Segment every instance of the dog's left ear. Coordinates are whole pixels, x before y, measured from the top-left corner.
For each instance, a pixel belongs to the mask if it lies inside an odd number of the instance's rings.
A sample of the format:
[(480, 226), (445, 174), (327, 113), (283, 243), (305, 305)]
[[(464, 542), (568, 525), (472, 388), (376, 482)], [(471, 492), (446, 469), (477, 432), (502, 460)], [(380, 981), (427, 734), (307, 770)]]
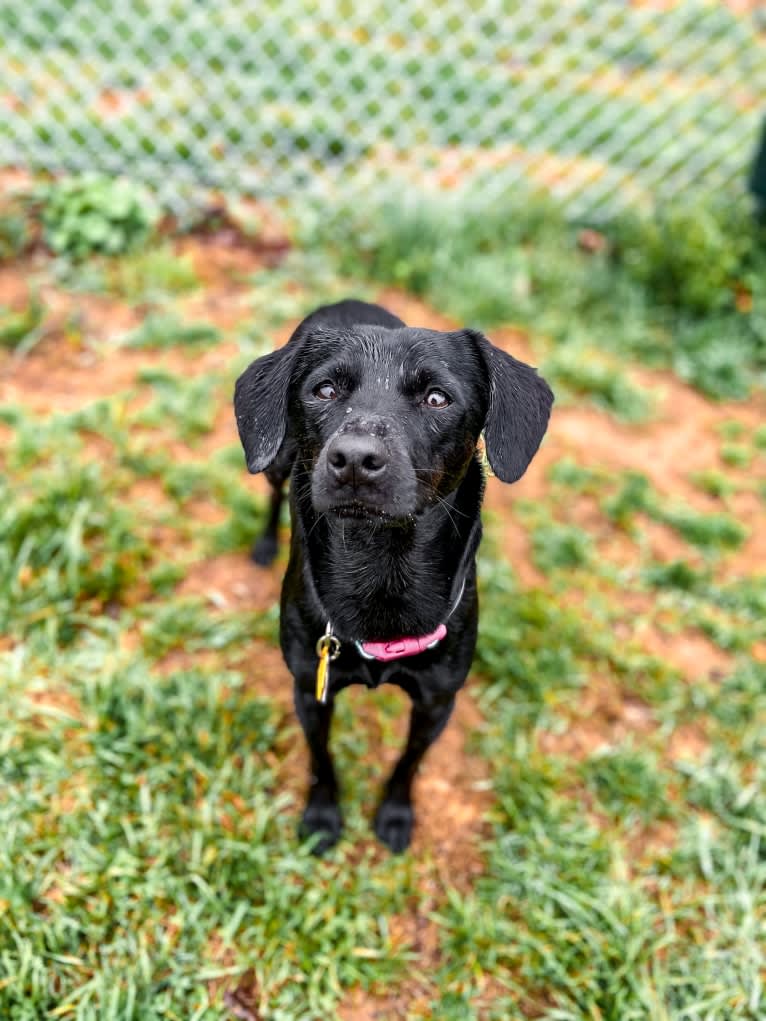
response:
[(289, 344), (254, 361), (238, 378), (235, 386), (234, 407), (239, 434), (244, 450), (248, 470), (254, 474), (264, 470), (274, 461), (285, 435), (287, 423), (287, 399), (295, 349), (294, 344)]
[(534, 368), (514, 358), (495, 346), (480, 331), (466, 330), (478, 349), (486, 368), (489, 385), (489, 402), (484, 431), (487, 457), (494, 474), (504, 482), (513, 483), (523, 475), (536, 452), (546, 431), (554, 398), (550, 387)]

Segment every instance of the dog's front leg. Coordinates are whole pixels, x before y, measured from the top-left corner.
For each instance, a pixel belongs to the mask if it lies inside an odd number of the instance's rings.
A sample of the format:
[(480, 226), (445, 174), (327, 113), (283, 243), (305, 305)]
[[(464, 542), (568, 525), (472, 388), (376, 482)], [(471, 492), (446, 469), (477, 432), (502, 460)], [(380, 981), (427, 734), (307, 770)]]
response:
[(403, 852), (410, 844), (414, 820), (411, 794), (413, 781), (422, 758), (429, 747), (440, 735), (447, 723), (454, 707), (455, 695), (449, 695), (439, 700), (427, 703), (418, 701), (413, 702), (407, 744), (386, 785), (384, 796), (375, 818), (375, 833), (394, 852)]
[(322, 854), (337, 842), (342, 828), (342, 817), (338, 803), (338, 785), (328, 745), (333, 708), (332, 696), (325, 705), (318, 701), (313, 690), (307, 691), (296, 682), (295, 691), (295, 701), (296, 711), (310, 749), (311, 765), (310, 789), (300, 828), (301, 836), (308, 837), (316, 835), (318, 839), (313, 848), (314, 854)]

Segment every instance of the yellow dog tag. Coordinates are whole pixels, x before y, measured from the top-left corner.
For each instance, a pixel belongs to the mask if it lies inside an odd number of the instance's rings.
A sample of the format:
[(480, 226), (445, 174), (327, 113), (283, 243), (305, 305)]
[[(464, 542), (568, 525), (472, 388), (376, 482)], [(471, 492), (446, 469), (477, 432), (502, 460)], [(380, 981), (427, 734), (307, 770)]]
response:
[(340, 642), (332, 633), (331, 625), (328, 621), (326, 632), (317, 642), (316, 651), (319, 659), (316, 676), (316, 699), (322, 704), (326, 703), (329, 687), (329, 665), (331, 661), (337, 659), (340, 654)]

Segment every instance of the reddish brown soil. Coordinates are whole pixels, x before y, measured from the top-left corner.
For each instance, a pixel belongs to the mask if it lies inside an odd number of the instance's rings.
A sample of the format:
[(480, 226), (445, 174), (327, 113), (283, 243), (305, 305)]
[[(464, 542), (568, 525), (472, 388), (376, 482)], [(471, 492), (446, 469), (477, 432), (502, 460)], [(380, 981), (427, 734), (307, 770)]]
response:
[(561, 732), (539, 731), (538, 746), (545, 754), (564, 755), (578, 759), (585, 759), (594, 753), (618, 746), (653, 732), (656, 726), (650, 707), (639, 698), (627, 695), (612, 681), (604, 677), (590, 676), (587, 688), (573, 707), (566, 729)]
[(257, 570), (249, 558), (240, 554), (228, 553), (210, 558), (191, 567), (177, 591), (179, 595), (199, 595), (210, 601), (215, 607), (225, 610), (244, 610), (265, 611), (279, 598), (279, 583), (272, 572)]

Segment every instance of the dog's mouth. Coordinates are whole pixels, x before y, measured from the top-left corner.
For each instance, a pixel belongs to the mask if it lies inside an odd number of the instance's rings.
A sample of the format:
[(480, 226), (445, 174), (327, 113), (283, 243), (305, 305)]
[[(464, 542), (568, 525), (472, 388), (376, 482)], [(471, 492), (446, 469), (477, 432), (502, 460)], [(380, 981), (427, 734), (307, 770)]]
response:
[(394, 524), (398, 523), (402, 520), (377, 507), (357, 501), (332, 506), (328, 512), (339, 518), (345, 520), (363, 520)]

